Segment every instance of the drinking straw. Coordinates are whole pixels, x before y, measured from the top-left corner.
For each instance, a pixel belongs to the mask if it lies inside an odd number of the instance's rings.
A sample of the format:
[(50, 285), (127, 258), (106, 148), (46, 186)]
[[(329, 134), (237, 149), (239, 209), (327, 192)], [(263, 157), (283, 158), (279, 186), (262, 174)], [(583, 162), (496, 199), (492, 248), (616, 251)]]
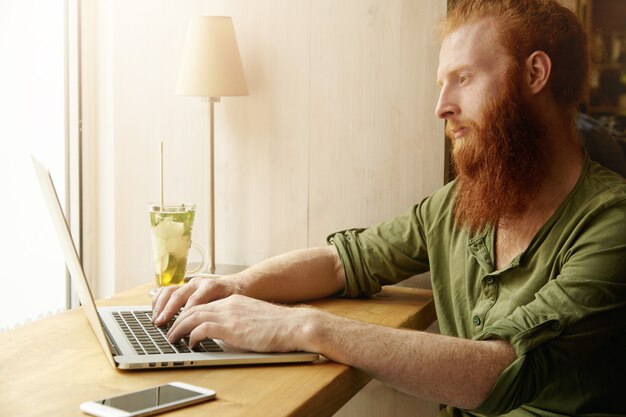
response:
[(164, 203), (163, 180), (163, 141), (161, 141), (160, 144), (160, 202), (161, 210), (163, 210)]

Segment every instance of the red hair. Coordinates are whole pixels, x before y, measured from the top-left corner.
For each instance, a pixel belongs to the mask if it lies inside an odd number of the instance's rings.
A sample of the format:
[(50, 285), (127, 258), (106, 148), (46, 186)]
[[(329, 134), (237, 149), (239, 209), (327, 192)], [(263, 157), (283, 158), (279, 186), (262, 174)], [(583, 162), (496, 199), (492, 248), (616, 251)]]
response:
[(522, 64), (534, 51), (541, 50), (551, 58), (552, 64), (549, 87), (556, 101), (574, 112), (587, 93), (589, 84), (589, 54), (586, 34), (580, 22), (574, 13), (554, 0), (458, 0), (450, 9), (442, 27), (443, 38), (463, 25), (484, 18), (493, 18), (503, 45), (518, 64)]

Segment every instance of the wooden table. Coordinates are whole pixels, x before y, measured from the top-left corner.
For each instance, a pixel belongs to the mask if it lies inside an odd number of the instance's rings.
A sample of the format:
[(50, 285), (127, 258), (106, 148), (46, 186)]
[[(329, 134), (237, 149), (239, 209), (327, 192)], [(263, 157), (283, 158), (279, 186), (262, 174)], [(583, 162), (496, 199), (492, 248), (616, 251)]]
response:
[[(81, 307), (0, 334), (0, 416), (80, 416), (79, 403), (121, 394), (173, 381), (181, 381), (209, 388), (217, 391), (217, 400), (167, 413), (172, 416), (331, 416), (372, 379), (365, 373), (348, 366), (323, 359), (312, 364), (236, 366), (227, 367), (130, 371), (117, 371), (110, 366), (93, 333)], [(405, 288), (388, 288), (371, 299), (326, 299), (308, 303), (315, 307), (346, 317), (392, 327), (424, 329), (435, 320), (435, 310), (430, 291)], [(148, 292), (151, 284), (147, 284), (98, 302), (99, 305), (130, 305), (149, 304)]]

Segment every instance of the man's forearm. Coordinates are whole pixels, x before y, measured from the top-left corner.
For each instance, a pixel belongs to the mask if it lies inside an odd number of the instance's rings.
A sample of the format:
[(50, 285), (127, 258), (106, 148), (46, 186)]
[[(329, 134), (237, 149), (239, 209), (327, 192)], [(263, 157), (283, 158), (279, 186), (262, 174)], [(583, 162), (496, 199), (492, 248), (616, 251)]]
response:
[(466, 409), (473, 409), (482, 403), (502, 372), (515, 358), (515, 351), (507, 341), (475, 341), (416, 331), (389, 328), (356, 321), (312, 310), (311, 315), (302, 334), (302, 348), (320, 353), (332, 360), (350, 365), (363, 370), (378, 379), (400, 390), (425, 399)]
[(227, 278), (232, 282), (247, 296), (268, 301), (285, 303), (311, 300), (330, 296), (343, 290), (345, 278), (344, 271), (335, 248), (331, 246), (298, 250), (274, 257), (257, 264), (242, 272)]

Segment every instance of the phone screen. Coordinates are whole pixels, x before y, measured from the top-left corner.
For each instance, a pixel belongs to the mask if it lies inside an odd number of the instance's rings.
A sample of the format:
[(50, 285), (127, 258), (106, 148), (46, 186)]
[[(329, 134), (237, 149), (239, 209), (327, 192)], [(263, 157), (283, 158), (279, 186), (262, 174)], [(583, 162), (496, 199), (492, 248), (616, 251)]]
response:
[(202, 396), (201, 393), (196, 392), (170, 385), (162, 385), (156, 387), (119, 396), (106, 399), (100, 401), (101, 404), (120, 409), (129, 412), (134, 412), (190, 398)]

